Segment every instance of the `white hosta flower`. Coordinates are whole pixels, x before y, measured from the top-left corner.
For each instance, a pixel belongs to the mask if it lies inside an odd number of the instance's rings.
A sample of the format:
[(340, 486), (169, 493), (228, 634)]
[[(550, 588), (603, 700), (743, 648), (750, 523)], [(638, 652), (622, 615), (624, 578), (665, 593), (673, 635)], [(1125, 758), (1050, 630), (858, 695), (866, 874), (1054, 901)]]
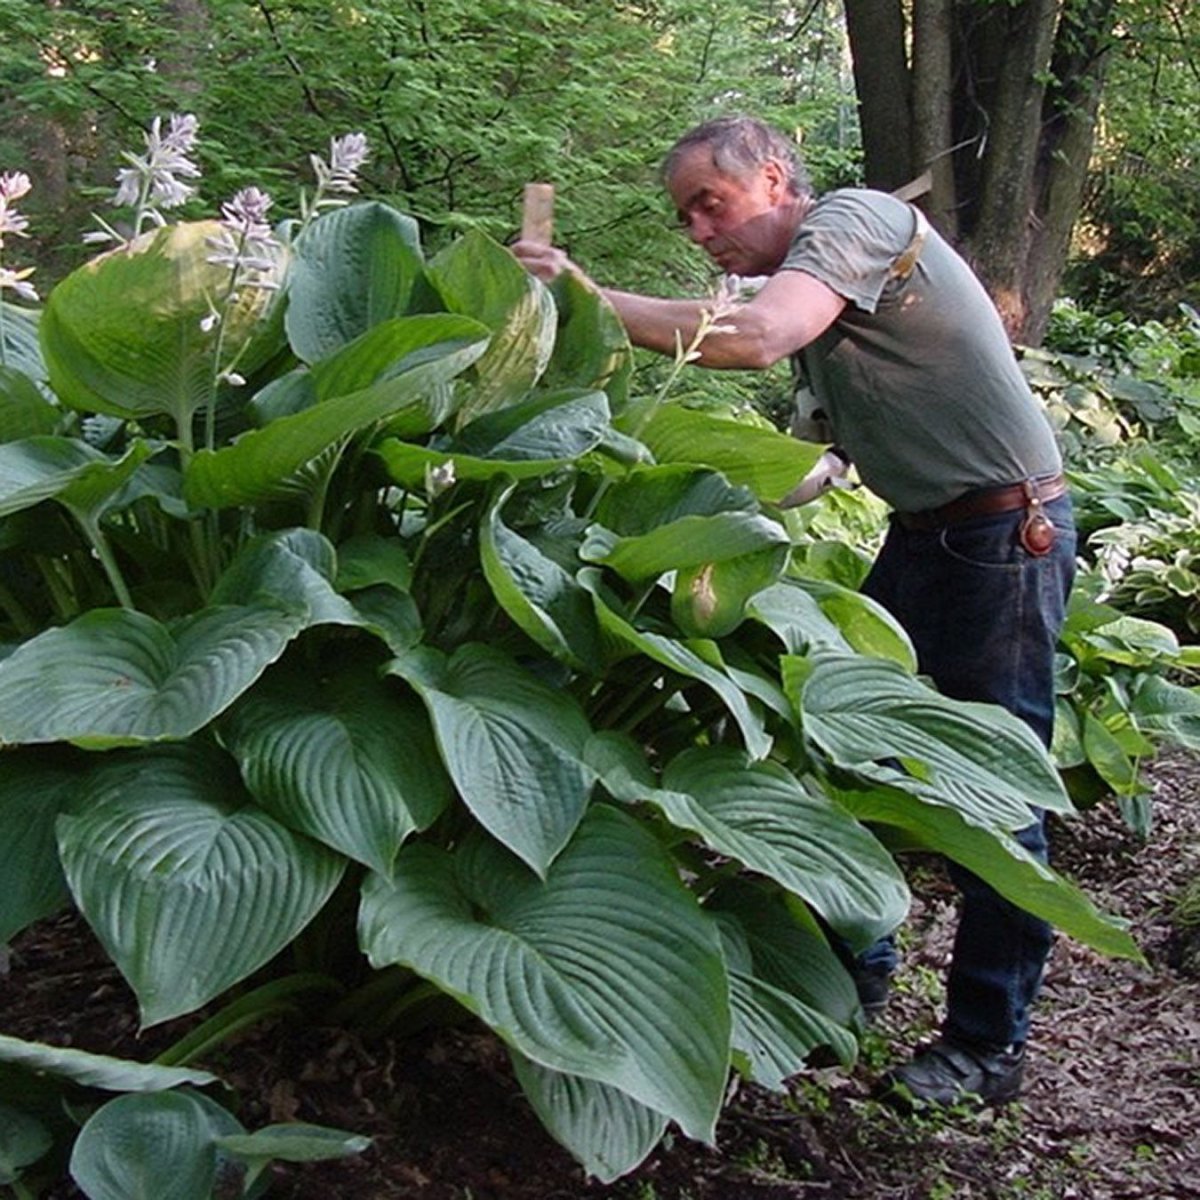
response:
[(231, 369), (223, 372), (219, 375), (219, 379), (223, 382), (235, 387), (243, 387), (246, 383), (246, 378)]
[(435, 498), (453, 486), (456, 481), (456, 472), (453, 460), (449, 460), (437, 466), (426, 464), (425, 475), (425, 484), (427, 493), (430, 499)]
[(11, 289), (19, 298), (36, 303), (40, 298), (33, 286), (26, 281), (33, 272), (33, 268), (16, 271), (0, 266), (0, 292)]
[(233, 198), (222, 206), (221, 233), (206, 240), (214, 252), (206, 257), (211, 264), (227, 266), (237, 275), (239, 283), (254, 287), (275, 288), (275, 281), (252, 278), (257, 274), (274, 271), (280, 246), (266, 220), (266, 215), (273, 203), (269, 194), (255, 187), (249, 187), (239, 191)]
[(356, 194), (357, 173), (370, 154), (366, 135), (358, 131), (331, 139), (328, 163), (318, 155), (309, 155), (317, 183), (317, 193), (313, 206), (313, 210), (323, 207), (334, 207), (342, 205), (346, 201), (334, 197)]
[[(140, 231), (143, 221), (148, 219), (160, 227), (166, 223), (159, 210), (179, 207), (193, 195), (196, 189), (182, 180), (200, 178), (201, 170), (189, 157), (197, 139), (198, 119), (192, 114), (171, 114), (164, 134), (161, 117), (154, 118), (149, 131), (144, 136), (146, 151), (142, 156), (123, 151), (123, 157), (130, 165), (119, 169), (116, 176), (117, 188), (111, 200), (114, 207), (136, 207), (135, 231)], [(110, 227), (102, 224), (103, 230), (85, 236), (85, 241), (121, 240)]]
[(199, 324), (202, 332), (207, 333), (211, 332), (220, 322), (220, 317), (218, 313), (214, 311), (207, 314), (200, 320)]
[(0, 249), (4, 243), (4, 235), (9, 234), (24, 236), (29, 223), (27, 218), (15, 210), (15, 202), (29, 192), (32, 186), (28, 175), (22, 172), (6, 172), (0, 176)]

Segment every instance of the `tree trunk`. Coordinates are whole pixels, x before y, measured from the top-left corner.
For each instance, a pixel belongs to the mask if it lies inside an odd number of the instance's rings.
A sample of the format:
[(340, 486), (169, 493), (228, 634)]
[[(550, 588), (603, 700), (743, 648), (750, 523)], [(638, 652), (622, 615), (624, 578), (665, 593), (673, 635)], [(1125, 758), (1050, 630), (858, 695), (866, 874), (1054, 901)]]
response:
[(1117, 0), (912, 0), (911, 66), (907, 57), (908, 34), (898, 0), (844, 0), (859, 99), (868, 185), (893, 188), (921, 170), (930, 169), (934, 185), (924, 204), (934, 224), (962, 250), (994, 297), (1011, 337), (1034, 345), (1040, 340), (1068, 254), (1071, 230), (1078, 215)]
[(910, 154), (910, 89), (905, 47), (905, 22), (900, 0), (845, 0), (847, 32), (851, 49), (863, 140), (867, 186), (890, 191), (906, 183), (916, 174)]

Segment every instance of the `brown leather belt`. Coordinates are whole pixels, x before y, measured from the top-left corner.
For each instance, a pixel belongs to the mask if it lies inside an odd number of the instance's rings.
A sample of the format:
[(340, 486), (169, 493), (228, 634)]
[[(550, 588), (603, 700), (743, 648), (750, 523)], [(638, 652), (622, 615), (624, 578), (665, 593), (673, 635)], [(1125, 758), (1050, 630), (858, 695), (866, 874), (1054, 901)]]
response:
[(939, 507), (910, 513), (897, 512), (893, 515), (903, 528), (910, 531), (930, 532), (974, 518), (1024, 509), (1028, 506), (1031, 499), (1045, 503), (1063, 496), (1067, 490), (1066, 480), (1060, 475), (1004, 486), (974, 489)]

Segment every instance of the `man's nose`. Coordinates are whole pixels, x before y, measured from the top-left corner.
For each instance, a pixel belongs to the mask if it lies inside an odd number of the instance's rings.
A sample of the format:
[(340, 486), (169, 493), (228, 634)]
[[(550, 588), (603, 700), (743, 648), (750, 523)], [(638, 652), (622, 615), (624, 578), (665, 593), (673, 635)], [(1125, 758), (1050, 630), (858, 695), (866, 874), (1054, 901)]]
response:
[(686, 233), (690, 240), (696, 244), (702, 246), (713, 236), (714, 232), (711, 221), (702, 214), (693, 214), (688, 219), (686, 227)]

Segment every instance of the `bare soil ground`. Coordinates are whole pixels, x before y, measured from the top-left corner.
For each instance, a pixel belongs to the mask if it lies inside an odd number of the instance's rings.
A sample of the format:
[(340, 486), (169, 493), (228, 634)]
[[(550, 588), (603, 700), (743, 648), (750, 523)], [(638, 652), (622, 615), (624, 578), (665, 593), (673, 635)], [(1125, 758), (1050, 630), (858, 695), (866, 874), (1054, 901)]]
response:
[[(282, 1024), (254, 1029), (201, 1063), (231, 1081), (241, 1097), (240, 1120), (249, 1128), (292, 1118), (371, 1134), (374, 1146), (359, 1158), (319, 1166), (278, 1168), (270, 1195), (291, 1200), (933, 1200), (1183, 1200), (1200, 1196), (1200, 933), (1172, 919), (1179, 896), (1200, 874), (1200, 759), (1169, 755), (1153, 766), (1157, 824), (1148, 844), (1136, 840), (1109, 804), (1054, 832), (1056, 862), (1102, 905), (1130, 920), (1148, 964), (1107, 960), (1060, 937), (1047, 976), (1022, 1103), (998, 1112), (901, 1118), (868, 1098), (873, 1078), (935, 1026), (953, 925), (953, 893), (934, 864), (917, 863), (913, 872), (917, 902), (905, 936), (906, 958), (892, 1002), (853, 1072), (816, 1072), (795, 1078), (786, 1097), (744, 1087), (733, 1096), (714, 1149), (671, 1138), (634, 1174), (608, 1187), (589, 1180), (537, 1124), (513, 1080), (503, 1050), (489, 1033), (469, 1024), (400, 1042), (365, 1043), (345, 1030)], [(44, 921), (15, 941), (0, 986), (0, 1030), (14, 1035), (146, 1060), (183, 1031), (169, 1026), (139, 1038), (129, 991), (76, 917)], [(63, 1184), (52, 1200), (79, 1195)]]

